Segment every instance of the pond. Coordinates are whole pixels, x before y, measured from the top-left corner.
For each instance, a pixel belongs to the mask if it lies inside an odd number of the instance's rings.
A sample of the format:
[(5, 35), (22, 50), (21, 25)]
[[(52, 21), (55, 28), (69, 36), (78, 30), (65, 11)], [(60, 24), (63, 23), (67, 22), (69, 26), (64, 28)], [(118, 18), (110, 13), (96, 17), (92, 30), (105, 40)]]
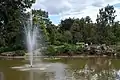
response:
[(1, 59), (0, 62), (0, 80), (120, 80), (120, 59), (103, 58), (99, 57), (96, 57), (92, 58), (69, 58), (51, 59), (46, 58), (42, 59), (38, 58), (34, 60), (34, 63), (39, 64), (45, 64), (50, 66), (45, 68), (47, 69), (43, 70), (30, 70), (20, 71), (22, 70), (11, 68), (17, 66), (22, 66), (26, 64), (28, 64), (28, 59)]

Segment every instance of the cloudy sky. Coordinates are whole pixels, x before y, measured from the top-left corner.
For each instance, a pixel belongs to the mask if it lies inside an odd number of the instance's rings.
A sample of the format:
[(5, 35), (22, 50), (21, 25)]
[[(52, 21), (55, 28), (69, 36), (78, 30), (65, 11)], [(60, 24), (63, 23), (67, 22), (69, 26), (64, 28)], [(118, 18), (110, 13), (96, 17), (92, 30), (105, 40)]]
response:
[(63, 19), (71, 17), (71, 18), (75, 17), (73, 18), (79, 18), (87, 16), (90, 16), (95, 23), (97, 13), (98, 13), (100, 8), (102, 8), (108, 5), (109, 4), (114, 6), (116, 11), (116, 16), (117, 14), (116, 20), (120, 20), (120, 0), (36, 0), (36, 2), (37, 3), (33, 4), (32, 8), (35, 9), (42, 9), (48, 12), (49, 13), (49, 17), (54, 24), (59, 24), (60, 20)]

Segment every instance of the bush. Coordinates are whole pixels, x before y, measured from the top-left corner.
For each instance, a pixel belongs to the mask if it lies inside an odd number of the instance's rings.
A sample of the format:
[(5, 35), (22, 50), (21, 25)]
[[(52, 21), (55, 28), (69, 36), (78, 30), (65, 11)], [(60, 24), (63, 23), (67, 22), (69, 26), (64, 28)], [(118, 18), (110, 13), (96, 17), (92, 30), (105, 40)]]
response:
[(65, 43), (64, 45), (65, 53), (69, 53), (71, 56), (74, 52), (75, 54), (78, 50), (77, 46), (73, 44), (67, 44)]
[(13, 51), (14, 49), (11, 47), (5, 46), (7, 47), (1, 47), (0, 49), (0, 53), (5, 52)]
[(49, 47), (48, 45), (47, 52), (45, 55), (51, 56), (55, 56), (56, 54), (56, 50), (54, 45), (50, 45)]
[(78, 45), (65, 43), (62, 45), (57, 46), (59, 45), (55, 46), (57, 45), (52, 45), (48, 46), (47, 51), (45, 54), (45, 55), (52, 56), (60, 55), (62, 53), (63, 54), (64, 53), (68, 55), (71, 55), (75, 53), (79, 54), (82, 53), (84, 48), (82, 44), (76, 44)]
[(63, 44), (59, 41), (55, 41), (54, 44), (55, 45), (59, 46), (59, 45)]
[(5, 52), (7, 52), (19, 50), (24, 50), (24, 48), (20, 45), (12, 45), (8, 46), (2, 47), (0, 49), (0, 53)]
[(71, 51), (71, 47), (72, 47), (70, 44), (64, 43), (64, 49), (65, 53), (70, 52)]
[(54, 47), (56, 48), (56, 52), (57, 54), (64, 53), (65, 52), (64, 45), (62, 45)]

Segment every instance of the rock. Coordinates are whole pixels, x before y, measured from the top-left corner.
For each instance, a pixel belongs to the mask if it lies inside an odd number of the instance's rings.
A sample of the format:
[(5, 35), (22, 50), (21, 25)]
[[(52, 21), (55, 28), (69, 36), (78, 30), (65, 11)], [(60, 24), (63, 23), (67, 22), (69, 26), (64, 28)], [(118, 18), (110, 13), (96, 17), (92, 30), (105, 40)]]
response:
[(0, 54), (3, 56), (12, 56), (16, 53), (12, 52), (5, 52)]
[(25, 55), (25, 51), (21, 50), (17, 50), (19, 51), (6, 52), (1, 53), (1, 56), (24, 56)]
[(84, 52), (89, 52), (89, 54), (93, 54), (102, 55), (106, 55), (111, 56), (109, 55), (114, 55), (115, 51), (110, 47), (105, 45), (106, 44), (101, 44), (103, 45), (98, 46), (100, 45), (94, 45), (88, 46), (88, 44), (85, 48)]

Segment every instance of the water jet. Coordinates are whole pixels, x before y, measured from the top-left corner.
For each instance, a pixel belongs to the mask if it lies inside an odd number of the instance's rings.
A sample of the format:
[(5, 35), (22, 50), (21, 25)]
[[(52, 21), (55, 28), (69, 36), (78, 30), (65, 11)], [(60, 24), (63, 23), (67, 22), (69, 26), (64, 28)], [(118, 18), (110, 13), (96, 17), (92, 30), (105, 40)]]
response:
[(33, 26), (33, 22), (32, 19), (33, 21), (32, 14), (32, 9), (30, 12), (30, 17), (28, 21), (27, 22), (27, 26), (24, 26), (25, 36), (26, 38), (27, 48), (29, 55), (30, 63), (30, 67), (34, 66), (33, 65), (33, 54), (34, 56), (33, 51), (37, 49), (36, 47), (37, 43), (36, 45), (37, 41), (38, 29), (38, 27), (37, 26)]

